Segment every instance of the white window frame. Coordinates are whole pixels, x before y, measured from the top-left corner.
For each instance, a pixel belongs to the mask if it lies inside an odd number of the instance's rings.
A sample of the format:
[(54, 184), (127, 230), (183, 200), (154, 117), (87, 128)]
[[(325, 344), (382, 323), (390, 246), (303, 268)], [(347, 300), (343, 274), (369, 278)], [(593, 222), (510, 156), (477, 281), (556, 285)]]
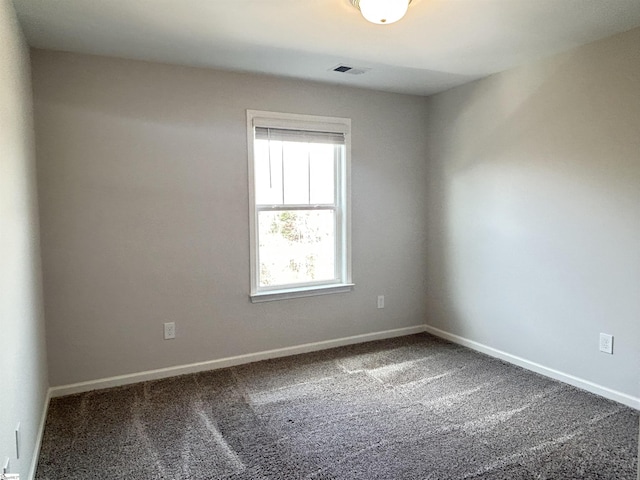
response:
[[(351, 202), (350, 193), (351, 189), (350, 170), (351, 146), (351, 120), (347, 118), (330, 117), (252, 110), (247, 110), (247, 130), (250, 228), (250, 298), (253, 303), (301, 297), (350, 292), (353, 288), (351, 266)], [(336, 162), (335, 174), (336, 250), (336, 279), (322, 282), (309, 282), (302, 284), (280, 286), (260, 287), (258, 278), (259, 266), (258, 217), (259, 211), (285, 209), (323, 209), (323, 206), (305, 205), (297, 205), (260, 206), (256, 205), (254, 153), (255, 127), (287, 128), (294, 130), (340, 133), (344, 135), (344, 156)]]

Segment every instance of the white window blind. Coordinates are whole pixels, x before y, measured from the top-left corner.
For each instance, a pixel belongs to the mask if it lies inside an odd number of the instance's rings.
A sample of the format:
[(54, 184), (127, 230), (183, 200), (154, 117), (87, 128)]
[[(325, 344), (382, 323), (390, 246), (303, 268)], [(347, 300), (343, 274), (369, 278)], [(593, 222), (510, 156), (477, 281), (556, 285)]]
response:
[(261, 140), (287, 142), (316, 143), (338, 145), (345, 145), (345, 139), (344, 133), (286, 129), (281, 128), (255, 127), (255, 140)]

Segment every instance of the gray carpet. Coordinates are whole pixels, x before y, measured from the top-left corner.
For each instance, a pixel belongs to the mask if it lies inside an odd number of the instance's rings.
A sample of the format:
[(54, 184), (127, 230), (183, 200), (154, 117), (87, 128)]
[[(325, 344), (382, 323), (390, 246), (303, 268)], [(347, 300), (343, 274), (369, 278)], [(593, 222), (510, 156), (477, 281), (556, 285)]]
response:
[(638, 411), (424, 334), (420, 334), (185, 376), (59, 398), (51, 402), (36, 476), (37, 480), (84, 479), (172, 479), (263, 480), (288, 479), (330, 480), (563, 479), (636, 479), (638, 430)]

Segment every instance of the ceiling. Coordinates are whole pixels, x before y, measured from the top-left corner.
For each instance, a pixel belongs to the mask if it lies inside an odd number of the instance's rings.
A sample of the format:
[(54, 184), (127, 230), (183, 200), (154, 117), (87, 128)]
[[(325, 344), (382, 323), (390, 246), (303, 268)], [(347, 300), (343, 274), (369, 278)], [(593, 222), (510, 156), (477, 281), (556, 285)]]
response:
[[(427, 95), (592, 41), (640, 26), (640, 0), (413, 0), (405, 18), (392, 25), (376, 25), (366, 22), (348, 0), (13, 0), (29, 44), (34, 47), (185, 65), (255, 72), (397, 92)], [(339, 63), (371, 70), (359, 76), (331, 71)]]

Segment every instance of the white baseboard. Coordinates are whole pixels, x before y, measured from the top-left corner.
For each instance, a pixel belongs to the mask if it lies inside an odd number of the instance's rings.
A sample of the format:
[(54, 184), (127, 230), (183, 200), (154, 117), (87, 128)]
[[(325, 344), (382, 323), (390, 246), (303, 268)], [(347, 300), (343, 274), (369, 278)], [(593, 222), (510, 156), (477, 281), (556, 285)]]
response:
[(420, 333), (425, 331), (425, 325), (414, 326), (323, 341), (253, 353), (196, 363), (153, 370), (54, 387), (50, 389), (50, 397), (57, 397), (95, 390), (160, 379), (174, 376), (224, 368), (269, 359), (311, 352), (360, 343)]
[(560, 381), (626, 405), (635, 409), (640, 410), (640, 398), (616, 391), (589, 381), (542, 365), (508, 353), (442, 330), (425, 324), (425, 331), (434, 335), (488, 355), (497, 358), (501, 359), (529, 370)]
[[(140, 372), (49, 388), (47, 399), (57, 397), (94, 390), (114, 387), (175, 376), (235, 366), (263, 360), (323, 350), (348, 345), (414, 334), (425, 331), (442, 338), (546, 376), (580, 388), (640, 410), (640, 398), (616, 391), (589, 381), (548, 367), (428, 325), (416, 325), (416, 326), (359, 335), (293, 346), (196, 363)], [(40, 427), (39, 438), (42, 434), (46, 413), (46, 405)], [(35, 472), (34, 464), (31, 473)]]
[(28, 477), (30, 480), (34, 480), (36, 473), (44, 431), (48, 409), (51, 397), (52, 390), (53, 389), (49, 388), (46, 394), (39, 425), (34, 449)]

